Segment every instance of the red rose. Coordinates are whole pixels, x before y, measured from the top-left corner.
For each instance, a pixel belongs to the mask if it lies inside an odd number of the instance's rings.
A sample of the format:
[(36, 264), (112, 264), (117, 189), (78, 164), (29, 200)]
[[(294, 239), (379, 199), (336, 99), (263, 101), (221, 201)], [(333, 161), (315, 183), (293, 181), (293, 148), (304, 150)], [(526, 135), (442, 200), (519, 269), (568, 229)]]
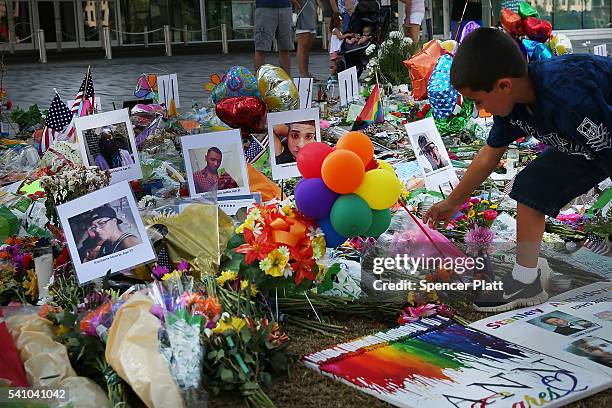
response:
[(497, 217), (498, 213), (497, 211), (488, 209), (490, 210), (484, 210), (483, 213), (485, 219), (491, 221), (495, 219)]

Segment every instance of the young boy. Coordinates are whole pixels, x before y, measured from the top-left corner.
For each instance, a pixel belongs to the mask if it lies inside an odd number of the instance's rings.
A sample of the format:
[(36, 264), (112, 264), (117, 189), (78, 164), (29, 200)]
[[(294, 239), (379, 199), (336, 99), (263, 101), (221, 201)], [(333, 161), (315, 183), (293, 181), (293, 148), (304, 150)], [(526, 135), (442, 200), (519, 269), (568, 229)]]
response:
[(532, 136), (550, 146), (516, 176), (510, 196), (517, 201), (517, 257), (512, 273), (503, 278), (503, 291), (481, 293), (474, 302), (475, 310), (495, 312), (542, 303), (549, 298), (542, 286), (538, 266), (538, 257), (545, 226), (545, 214), (555, 218), (562, 207), (576, 197), (585, 193), (612, 174), (612, 137), (609, 130), (612, 125), (612, 59), (584, 54), (566, 55), (527, 64), (516, 43), (506, 33), (490, 28), (481, 28), (469, 35), (460, 46), (451, 66), (451, 83), (465, 97), (475, 102), (477, 108), (494, 114), (494, 123), (485, 146), (477, 154), (462, 180), (447, 199), (433, 206), (423, 218), (432, 228), (439, 222), (446, 224), (470, 195), (494, 170), (509, 145), (521, 136)]

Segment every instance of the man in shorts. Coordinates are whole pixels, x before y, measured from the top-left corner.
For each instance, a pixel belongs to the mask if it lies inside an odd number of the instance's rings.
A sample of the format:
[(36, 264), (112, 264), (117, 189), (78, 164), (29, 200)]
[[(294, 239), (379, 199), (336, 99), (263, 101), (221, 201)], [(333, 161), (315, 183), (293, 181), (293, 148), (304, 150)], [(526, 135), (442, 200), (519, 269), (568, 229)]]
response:
[(299, 0), (299, 9), (297, 9), (298, 16), (296, 29), (297, 45), (297, 63), (300, 77), (304, 78), (308, 78), (312, 77), (309, 71), (309, 61), (310, 51), (316, 34), (317, 12), (317, 5), (315, 0)]
[(292, 8), (292, 4), (297, 8), (299, 0), (256, 0), (254, 41), (255, 43), (255, 70), (259, 69), (265, 62), (265, 53), (273, 50), (273, 40), (276, 38), (279, 52), (279, 64), (290, 76), (291, 66), (291, 61), (290, 52), (294, 50), (293, 35)]

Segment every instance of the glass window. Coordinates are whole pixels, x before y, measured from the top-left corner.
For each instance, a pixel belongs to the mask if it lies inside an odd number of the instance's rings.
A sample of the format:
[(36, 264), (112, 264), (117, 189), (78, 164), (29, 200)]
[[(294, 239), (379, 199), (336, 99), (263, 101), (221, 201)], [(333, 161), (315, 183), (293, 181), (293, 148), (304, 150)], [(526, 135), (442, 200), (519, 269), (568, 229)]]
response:
[(60, 21), (61, 28), (62, 34), (62, 42), (75, 42), (77, 39), (77, 34), (75, 14), (75, 4), (71, 1), (62, 1), (59, 3)]
[(554, 7), (554, 29), (560, 30), (569, 29), (580, 29), (582, 25), (582, 19), (583, 7), (582, 0), (556, 0)]
[(8, 14), (6, 1), (0, 1), (0, 40), (3, 42), (7, 42), (9, 41), (8, 18)]
[(585, 0), (585, 11), (583, 17), (583, 28), (587, 29), (592, 28), (607, 28), (612, 27), (611, 11), (612, 7), (612, 0)]
[[(14, 1), (13, 4), (13, 17), (14, 23), (15, 41), (19, 41), (30, 36), (32, 32), (31, 30), (29, 6), (27, 1)], [(31, 37), (26, 40), (22, 43), (29, 43), (33, 42)]]
[(44, 31), (45, 37), (45, 42), (56, 42), (57, 38), (57, 34), (55, 24), (56, 19), (55, 12), (54, 3), (51, 1), (39, 1), (38, 4), (39, 26)]

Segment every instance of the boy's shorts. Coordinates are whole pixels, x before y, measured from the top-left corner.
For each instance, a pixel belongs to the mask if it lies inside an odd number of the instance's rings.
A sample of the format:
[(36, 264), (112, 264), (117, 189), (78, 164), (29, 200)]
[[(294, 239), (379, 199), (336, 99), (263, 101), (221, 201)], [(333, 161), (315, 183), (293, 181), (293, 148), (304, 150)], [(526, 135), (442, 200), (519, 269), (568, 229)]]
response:
[(258, 51), (273, 51), (273, 39), (276, 38), (279, 50), (284, 51), (290, 51), (294, 50), (293, 33), (292, 8), (289, 7), (285, 8), (255, 8), (255, 28), (254, 37), (255, 49)]
[(587, 192), (608, 177), (612, 176), (612, 162), (602, 159), (589, 160), (582, 156), (565, 154), (554, 148), (549, 147), (517, 174), (510, 195), (512, 199), (529, 207), (552, 217), (556, 217), (562, 208), (575, 198)]

